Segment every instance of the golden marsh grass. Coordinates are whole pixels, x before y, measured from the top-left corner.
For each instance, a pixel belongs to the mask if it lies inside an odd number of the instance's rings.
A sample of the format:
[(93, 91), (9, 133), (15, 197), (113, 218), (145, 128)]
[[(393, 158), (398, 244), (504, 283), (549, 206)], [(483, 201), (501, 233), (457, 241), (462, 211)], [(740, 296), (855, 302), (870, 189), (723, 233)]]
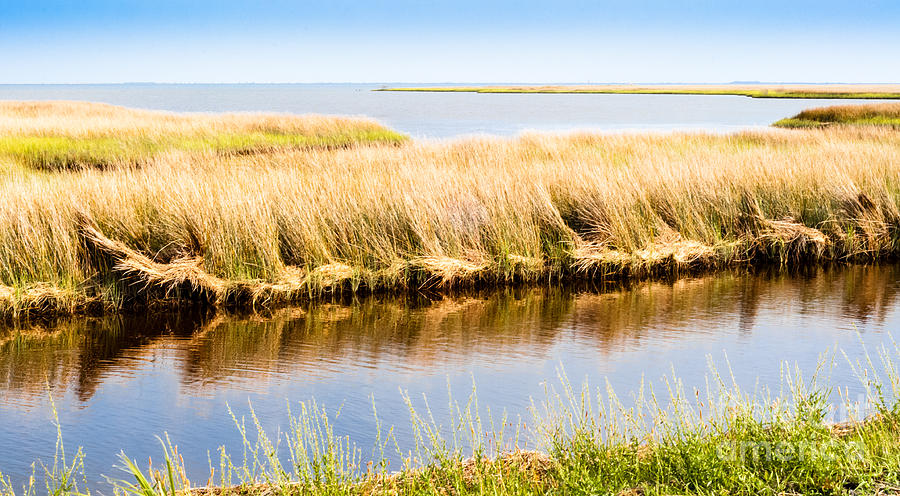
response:
[(5, 315), (118, 308), (164, 301), (179, 304), (196, 301), (217, 305), (264, 305), (314, 297), (334, 291), (379, 291), (583, 278), (641, 277), (748, 264), (802, 265), (830, 261), (871, 260), (897, 256), (900, 213), (900, 133), (882, 126), (799, 131), (771, 130), (722, 135), (693, 134), (553, 135), (531, 134), (512, 139), (487, 138), (326, 149), (305, 148), (242, 155), (169, 149), (140, 167), (86, 168), (51, 173), (11, 168), (0, 182), (0, 298)]

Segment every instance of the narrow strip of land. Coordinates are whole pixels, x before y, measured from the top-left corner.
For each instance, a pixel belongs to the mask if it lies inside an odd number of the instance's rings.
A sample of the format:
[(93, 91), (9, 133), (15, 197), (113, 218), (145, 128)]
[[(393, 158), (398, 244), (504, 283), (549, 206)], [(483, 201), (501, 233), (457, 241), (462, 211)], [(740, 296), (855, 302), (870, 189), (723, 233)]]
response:
[(829, 99), (900, 99), (900, 84), (834, 84), (822, 85), (800, 84), (735, 84), (647, 85), (609, 84), (607, 85), (513, 85), (477, 86), (398, 87), (382, 88), (377, 91), (442, 92), (504, 93), (589, 94), (660, 94), (683, 95), (731, 95), (758, 98)]

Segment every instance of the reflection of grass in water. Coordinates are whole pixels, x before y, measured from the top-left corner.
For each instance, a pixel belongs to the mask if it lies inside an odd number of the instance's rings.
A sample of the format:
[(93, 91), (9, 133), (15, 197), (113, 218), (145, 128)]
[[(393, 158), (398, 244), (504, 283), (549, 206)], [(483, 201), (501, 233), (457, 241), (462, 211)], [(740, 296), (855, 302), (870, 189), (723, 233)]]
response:
[(153, 316), (109, 316), (96, 319), (70, 318), (45, 328), (25, 328), (0, 334), (0, 366), (4, 387), (12, 394), (29, 398), (40, 396), (48, 376), (54, 389), (66, 389), (77, 383), (78, 398), (85, 401), (101, 386), (104, 378), (140, 364), (140, 360), (117, 360), (127, 348), (130, 355), (147, 356), (164, 347), (178, 351), (182, 383), (200, 395), (220, 387), (256, 388), (256, 382), (269, 380), (272, 374), (288, 374), (292, 377), (322, 377), (359, 365), (364, 360), (380, 364), (398, 362), (411, 369), (433, 373), (472, 358), (514, 360), (522, 354), (539, 353), (560, 340), (566, 322), (585, 323), (571, 330), (601, 358), (625, 346), (639, 348), (645, 339), (689, 339), (692, 329), (734, 322), (740, 329), (750, 331), (762, 311), (770, 313), (781, 303), (802, 312), (828, 307), (826, 318), (842, 321), (885, 323), (897, 301), (896, 284), (898, 266), (815, 269), (799, 276), (776, 272), (768, 276), (728, 273), (708, 277), (633, 284), (630, 288), (597, 293), (584, 288), (520, 288), (489, 291), (462, 292), (435, 300), (421, 297), (361, 299), (352, 304), (317, 304), (299, 308), (285, 308), (266, 315), (157, 314)]
[(67, 318), (41, 323), (20, 323), (18, 327), (4, 329), (0, 334), (0, 370), (5, 371), (0, 377), (0, 386), (12, 397), (19, 397), (32, 404), (44, 394), (49, 384), (51, 390), (73, 391), (79, 401), (87, 401), (101, 385), (105, 370), (137, 366), (141, 361), (117, 362), (127, 348), (136, 353), (151, 352), (161, 346), (165, 346), (172, 337), (170, 332), (185, 333), (184, 328), (202, 324), (202, 317), (186, 312), (181, 316), (174, 314), (157, 314), (124, 318), (120, 316)]
[[(207, 387), (217, 380), (235, 376), (261, 377), (260, 366), (270, 370), (287, 368), (293, 376), (315, 376), (334, 372), (328, 369), (320, 370), (321, 359), (354, 365), (354, 359), (396, 359), (411, 367), (423, 367), (440, 363), (450, 363), (478, 349), (503, 349), (529, 342), (536, 346), (544, 346), (557, 337), (552, 333), (541, 333), (542, 329), (553, 325), (570, 312), (574, 304), (573, 296), (564, 290), (527, 289), (494, 291), (483, 297), (444, 297), (436, 301), (416, 302), (401, 298), (364, 299), (352, 305), (314, 304), (303, 309), (289, 308), (277, 311), (268, 319), (222, 318), (212, 322), (196, 335), (191, 347), (189, 362), (194, 364), (186, 381)], [(284, 360), (284, 353), (290, 353), (291, 360)]]
[[(897, 463), (900, 458), (900, 376), (897, 371), (900, 348), (896, 343), (882, 350), (880, 375), (871, 359), (854, 367), (875, 412), (863, 423), (848, 400), (849, 422), (836, 425), (829, 422), (831, 389), (827, 385), (827, 360), (807, 379), (783, 366), (782, 393), (746, 392), (713, 368), (705, 391), (688, 390), (676, 377), (668, 378), (662, 387), (643, 386), (635, 392), (634, 405), (627, 408), (610, 389), (573, 388), (563, 374), (561, 389), (549, 389), (543, 402), (534, 406), (529, 422), (497, 416), (480, 407), (475, 391), (464, 404), (450, 401), (450, 422), (438, 426), (427, 406), (421, 411), (408, 399), (413, 438), (402, 442), (414, 446), (406, 452), (380, 423), (372, 461), (350, 439), (334, 433), (334, 418), (314, 402), (301, 403), (285, 434), (277, 439), (264, 430), (254, 412), (249, 418), (234, 418), (244, 443), (240, 454), (231, 456), (223, 450), (208, 482), (219, 487), (192, 488), (176, 447), (166, 437), (160, 460), (148, 467), (121, 454), (125, 480), (115, 481), (117, 491), (144, 496), (174, 496), (189, 491), (196, 495), (301, 494), (529, 494), (537, 493), (658, 494), (887, 494), (900, 485)], [(76, 478), (48, 473), (49, 487), (65, 487), (56, 494), (75, 494), (81, 489), (75, 484), (59, 484)], [(394, 450), (401, 463), (392, 467), (384, 456)], [(4, 494), (15, 495), (15, 489), (6, 484)], [(25, 494), (33, 494), (33, 479)]]
[(29, 398), (36, 398), (46, 394), (48, 385), (52, 390), (64, 390), (72, 383), (77, 382), (82, 366), (78, 354), (72, 352), (80, 349), (86, 338), (83, 326), (55, 326), (51, 328), (34, 327), (25, 329), (13, 329), (0, 332), (0, 370), (5, 371), (0, 377), (0, 384), (10, 397), (22, 396)]

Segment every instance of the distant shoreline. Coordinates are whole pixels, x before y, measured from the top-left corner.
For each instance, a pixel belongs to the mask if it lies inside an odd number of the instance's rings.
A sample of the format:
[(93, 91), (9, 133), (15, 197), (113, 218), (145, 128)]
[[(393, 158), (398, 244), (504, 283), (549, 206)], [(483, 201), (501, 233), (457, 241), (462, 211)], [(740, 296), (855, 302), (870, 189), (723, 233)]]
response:
[(444, 92), (491, 93), (520, 94), (530, 93), (543, 94), (656, 94), (679, 95), (720, 95), (743, 96), (754, 98), (821, 99), (900, 99), (900, 84), (837, 84), (821, 85), (799, 84), (771, 85), (767, 84), (753, 85), (717, 85), (524, 85), (401, 87), (378, 88), (372, 91)]

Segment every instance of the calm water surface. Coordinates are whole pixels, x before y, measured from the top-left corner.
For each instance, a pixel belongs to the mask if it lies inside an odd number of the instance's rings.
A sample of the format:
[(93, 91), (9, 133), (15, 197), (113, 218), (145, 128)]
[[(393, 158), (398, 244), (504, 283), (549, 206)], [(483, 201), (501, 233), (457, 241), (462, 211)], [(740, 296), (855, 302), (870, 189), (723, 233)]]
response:
[(553, 130), (592, 129), (608, 131), (633, 130), (703, 130), (721, 132), (768, 125), (779, 119), (793, 115), (805, 108), (839, 104), (864, 103), (856, 100), (818, 100), (754, 99), (738, 96), (669, 95), (501, 94), (380, 92), (370, 91), (381, 86), (339, 84), (317, 85), (304, 84), (286, 85), (127, 84), (123, 85), (0, 85), (0, 99), (33, 100), (59, 99), (104, 102), (132, 107), (182, 111), (261, 111), (371, 116), (393, 128), (420, 138), (440, 138), (474, 134), (514, 135), (525, 130)]
[[(598, 386), (606, 378), (625, 397), (644, 377), (655, 382), (673, 371), (690, 387), (703, 385), (708, 356), (721, 365), (727, 357), (741, 385), (779, 385), (779, 363), (790, 361), (809, 373), (827, 348), (840, 347), (853, 359), (862, 356), (861, 337), (870, 348), (884, 342), (900, 329), (899, 266), (835, 268), (794, 276), (733, 274), (635, 285), (629, 289), (583, 290), (560, 288), (522, 288), (466, 296), (369, 299), (280, 310), (271, 316), (242, 317), (187, 314), (78, 319), (48, 328), (9, 329), (0, 335), (0, 470), (22, 482), (33, 460), (52, 458), (55, 437), (48, 397), (53, 395), (69, 448), (82, 444), (87, 454), (87, 470), (90, 481), (102, 481), (101, 474), (114, 475), (115, 455), (121, 450), (142, 461), (160, 452), (154, 436), (168, 433), (184, 455), (193, 477), (203, 482), (208, 474), (207, 453), (224, 444), (239, 454), (239, 438), (225, 406), (230, 404), (238, 415), (247, 414), (249, 400), (268, 429), (287, 425), (287, 405), (314, 397), (330, 411), (343, 410), (335, 425), (337, 433), (350, 435), (365, 451), (374, 444), (373, 395), (383, 424), (396, 426), (401, 444), (408, 443), (408, 412), (402, 401), (401, 389), (417, 399), (426, 393), (434, 406), (446, 404), (448, 385), (461, 400), (476, 382), (482, 403), (515, 414), (526, 414), (530, 397), (541, 399), (545, 382), (553, 383), (561, 366), (575, 383), (586, 378)], [(830, 382), (859, 393), (858, 383), (841, 357)]]

